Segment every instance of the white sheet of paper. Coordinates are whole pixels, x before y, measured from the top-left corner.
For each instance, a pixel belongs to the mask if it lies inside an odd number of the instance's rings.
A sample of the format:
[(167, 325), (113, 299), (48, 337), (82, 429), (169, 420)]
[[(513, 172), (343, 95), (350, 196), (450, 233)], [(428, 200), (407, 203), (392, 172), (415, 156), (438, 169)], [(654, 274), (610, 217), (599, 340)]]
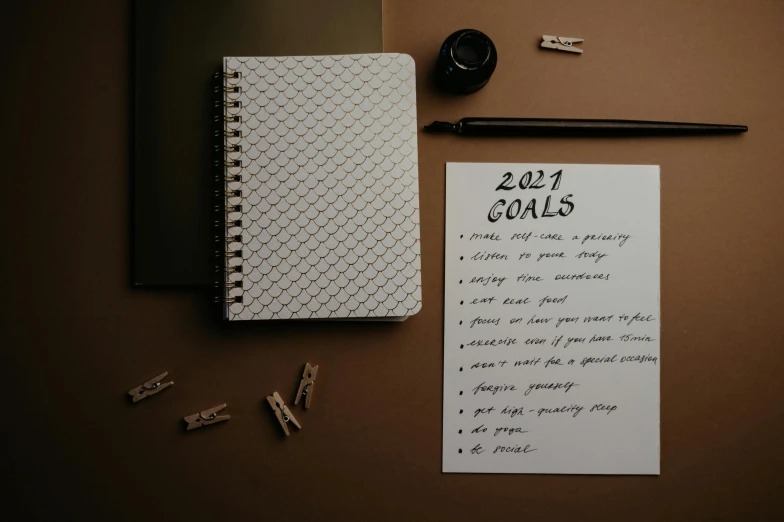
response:
[(443, 471), (479, 473), (659, 474), (659, 395), (660, 359), (659, 260), (660, 184), (657, 166), (471, 163), (448, 163), (446, 179)]

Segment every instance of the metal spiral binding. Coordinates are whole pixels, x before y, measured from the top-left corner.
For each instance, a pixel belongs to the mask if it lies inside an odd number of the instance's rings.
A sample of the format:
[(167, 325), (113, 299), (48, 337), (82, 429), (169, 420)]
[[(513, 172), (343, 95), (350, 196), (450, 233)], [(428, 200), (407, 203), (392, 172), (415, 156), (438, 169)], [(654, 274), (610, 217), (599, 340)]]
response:
[(235, 303), (243, 303), (242, 288), (243, 260), (242, 240), (241, 199), (243, 195), (240, 183), (244, 182), (241, 171), (242, 165), (241, 160), (228, 158), (230, 153), (242, 153), (242, 147), (236, 143), (229, 143), (229, 138), (241, 138), (243, 133), (232, 124), (242, 124), (242, 118), (237, 114), (229, 113), (227, 109), (239, 109), (243, 104), (237, 99), (242, 91), (240, 86), (230, 83), (242, 77), (240, 72), (219, 72), (214, 75), (214, 91), (218, 99), (214, 102), (215, 114), (213, 119), (215, 125), (214, 134), (215, 140), (213, 166), (215, 174), (214, 179), (216, 186), (214, 193), (216, 202), (214, 226), (215, 254), (216, 259), (215, 275), (216, 302), (224, 306), (230, 306)]

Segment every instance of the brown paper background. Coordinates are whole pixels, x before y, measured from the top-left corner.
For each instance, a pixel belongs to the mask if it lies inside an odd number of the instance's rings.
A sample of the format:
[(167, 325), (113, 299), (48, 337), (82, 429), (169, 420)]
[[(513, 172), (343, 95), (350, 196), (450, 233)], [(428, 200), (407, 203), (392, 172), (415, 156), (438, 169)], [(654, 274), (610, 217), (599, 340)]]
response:
[[(417, 61), (420, 124), (466, 116), (518, 116), (655, 119), (748, 124), (750, 131), (744, 136), (629, 139), (460, 139), (448, 136), (419, 136), (424, 309), (403, 324), (275, 323), (222, 326), (209, 319), (205, 296), (195, 292), (136, 290), (130, 287), (131, 29), (128, 2), (20, 2), (2, 7), (2, 191), (2, 293), (3, 473), (10, 479), (3, 508), (25, 520), (494, 520), (782, 520), (784, 296), (782, 224), (784, 88), (784, 1), (549, 1), (387, 0), (384, 19), (386, 51), (409, 52)], [(662, 184), (661, 277), (661, 477), (441, 475), (442, 332), (444, 167), (446, 160), (660, 164)], [(437, 94), (427, 76), (443, 37), (464, 26), (489, 33), (499, 47), (499, 68), (486, 88), (467, 98)], [(285, 440), (262, 398), (275, 389), (292, 398), (305, 360), (321, 366), (312, 411), (294, 410), (304, 429)], [(180, 417), (226, 401), (233, 419), (224, 424), (185, 434)], [(123, 394), (160, 370), (168, 370), (176, 386), (147, 401), (129, 406)], [(537, 50), (539, 35), (583, 36), (583, 56)]]

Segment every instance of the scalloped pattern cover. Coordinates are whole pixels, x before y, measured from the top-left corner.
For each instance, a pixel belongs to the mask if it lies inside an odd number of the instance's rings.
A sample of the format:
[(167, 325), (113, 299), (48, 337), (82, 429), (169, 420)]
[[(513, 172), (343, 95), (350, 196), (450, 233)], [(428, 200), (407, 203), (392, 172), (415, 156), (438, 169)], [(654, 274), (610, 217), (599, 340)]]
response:
[[(405, 319), (421, 308), (421, 286), (415, 74), (414, 60), (405, 54), (367, 54), (363, 55), (253, 58), (232, 57), (224, 59), (224, 73), (240, 73), (239, 79), (226, 74), (226, 160), (230, 163), (239, 159), (240, 167), (227, 167), (227, 177), (241, 174), (241, 182), (227, 182), (227, 220), (241, 225), (227, 228), (229, 251), (241, 250), (241, 272), (228, 274), (227, 296), (242, 296), (242, 302), (226, 303), (223, 316), (230, 320), (375, 318), (382, 319)], [(240, 263), (239, 257), (226, 257), (228, 266)], [(241, 245), (230, 242), (241, 237)]]

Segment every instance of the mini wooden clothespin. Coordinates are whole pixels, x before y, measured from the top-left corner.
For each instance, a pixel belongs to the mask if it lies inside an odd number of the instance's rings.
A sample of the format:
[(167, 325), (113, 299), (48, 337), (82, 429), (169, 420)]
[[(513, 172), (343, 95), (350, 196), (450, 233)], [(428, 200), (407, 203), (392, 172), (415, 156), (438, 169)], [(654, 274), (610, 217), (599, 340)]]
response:
[(210, 425), (229, 420), (231, 415), (217, 415), (218, 412), (226, 408), (228, 404), (223, 404), (218, 406), (205, 410), (195, 414), (184, 417), (184, 421), (188, 423), (187, 428), (188, 431)]
[(319, 366), (312, 367), (310, 363), (306, 363), (303, 374), (295, 400), (295, 404), (298, 404), (303, 395), (305, 396), (305, 409), (309, 408), (311, 403), (315, 381)]
[(172, 381), (165, 383), (160, 382), (168, 375), (168, 372), (164, 372), (128, 392), (134, 403), (138, 402), (148, 397), (156, 394), (175, 383)]
[(286, 435), (289, 436), (289, 431), (287, 425), (290, 422), (295, 425), (298, 429), (302, 429), (300, 425), (291, 413), (288, 407), (283, 402), (277, 391), (275, 391), (271, 396), (267, 396), (267, 400), (274, 412)]
[(540, 45), (541, 48), (557, 50), (581, 54), (583, 50), (573, 46), (574, 43), (579, 43), (584, 41), (584, 39), (580, 38), (559, 37), (544, 35), (543, 40)]

